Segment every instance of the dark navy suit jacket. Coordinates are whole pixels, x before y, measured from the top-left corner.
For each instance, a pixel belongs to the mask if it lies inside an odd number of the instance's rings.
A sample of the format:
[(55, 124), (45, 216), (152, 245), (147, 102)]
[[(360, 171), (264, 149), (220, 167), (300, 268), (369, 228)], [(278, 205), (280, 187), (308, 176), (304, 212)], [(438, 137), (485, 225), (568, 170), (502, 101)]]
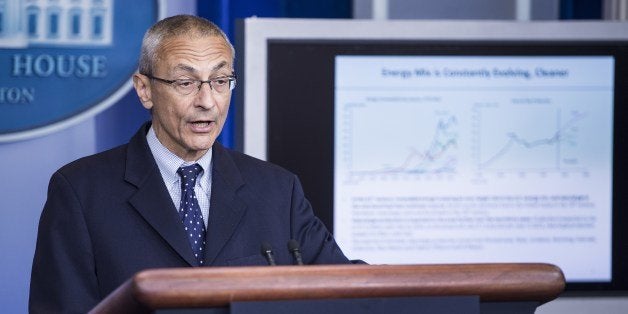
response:
[[(41, 216), (31, 278), (29, 309), (34, 313), (74, 312), (85, 313), (121, 284), (139, 271), (150, 268), (181, 267), (198, 266), (186, 237), (182, 224), (146, 141), (147, 122), (128, 144), (72, 162), (54, 173), (50, 181), (47, 200)], [(207, 266), (267, 265), (260, 253), (261, 242), (268, 242), (273, 247), (277, 264), (292, 264), (292, 258), (286, 247), (287, 240), (294, 238), (300, 243), (304, 262), (310, 264), (328, 264), (349, 263), (324, 225), (315, 217), (296, 176), (279, 167), (227, 149), (216, 143), (213, 147), (212, 187), (205, 253)]]

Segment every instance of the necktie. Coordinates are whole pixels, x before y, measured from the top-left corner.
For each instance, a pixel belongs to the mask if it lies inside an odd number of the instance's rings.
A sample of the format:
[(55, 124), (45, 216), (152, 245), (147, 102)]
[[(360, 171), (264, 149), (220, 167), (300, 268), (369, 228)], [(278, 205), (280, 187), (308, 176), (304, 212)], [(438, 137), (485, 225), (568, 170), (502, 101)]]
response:
[(198, 175), (202, 169), (197, 163), (189, 166), (179, 168), (177, 172), (181, 178), (181, 196), (180, 209), (179, 213), (188, 237), (189, 242), (197, 260), (201, 266), (204, 264), (204, 254), (203, 249), (205, 245), (205, 232), (206, 232), (201, 210), (194, 191), (195, 183)]

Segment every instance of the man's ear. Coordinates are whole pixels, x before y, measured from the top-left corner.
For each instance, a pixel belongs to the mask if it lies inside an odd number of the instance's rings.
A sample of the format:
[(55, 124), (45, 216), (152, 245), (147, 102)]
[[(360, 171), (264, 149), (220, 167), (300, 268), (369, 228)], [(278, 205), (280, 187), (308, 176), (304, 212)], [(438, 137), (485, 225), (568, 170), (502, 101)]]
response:
[(138, 73), (133, 74), (133, 84), (137, 94), (139, 98), (142, 103), (143, 107), (150, 110), (153, 106), (151, 95), (151, 86), (149, 83), (150, 79), (146, 76)]

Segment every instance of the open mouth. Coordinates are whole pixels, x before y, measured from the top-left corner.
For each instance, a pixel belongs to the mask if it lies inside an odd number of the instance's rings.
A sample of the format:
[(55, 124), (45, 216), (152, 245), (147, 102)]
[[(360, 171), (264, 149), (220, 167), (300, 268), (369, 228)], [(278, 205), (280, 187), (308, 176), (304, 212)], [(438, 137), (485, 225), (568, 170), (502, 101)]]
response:
[(211, 129), (214, 122), (209, 120), (204, 120), (202, 121), (194, 121), (190, 123), (191, 127), (194, 132), (207, 132)]
[(202, 128), (209, 127), (209, 125), (213, 122), (209, 121), (195, 121), (191, 124), (195, 127)]

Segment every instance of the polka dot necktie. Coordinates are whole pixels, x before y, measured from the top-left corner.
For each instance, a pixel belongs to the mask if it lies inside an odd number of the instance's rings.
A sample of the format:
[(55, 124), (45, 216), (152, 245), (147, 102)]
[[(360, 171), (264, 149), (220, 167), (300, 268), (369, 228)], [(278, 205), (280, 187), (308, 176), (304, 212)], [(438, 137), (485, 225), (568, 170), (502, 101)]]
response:
[(194, 164), (189, 166), (179, 168), (177, 172), (181, 177), (181, 196), (180, 209), (179, 213), (181, 217), (189, 241), (195, 256), (200, 266), (204, 265), (204, 254), (203, 249), (205, 245), (205, 232), (206, 232), (201, 210), (194, 191), (195, 184), (198, 174), (203, 170), (199, 164)]

